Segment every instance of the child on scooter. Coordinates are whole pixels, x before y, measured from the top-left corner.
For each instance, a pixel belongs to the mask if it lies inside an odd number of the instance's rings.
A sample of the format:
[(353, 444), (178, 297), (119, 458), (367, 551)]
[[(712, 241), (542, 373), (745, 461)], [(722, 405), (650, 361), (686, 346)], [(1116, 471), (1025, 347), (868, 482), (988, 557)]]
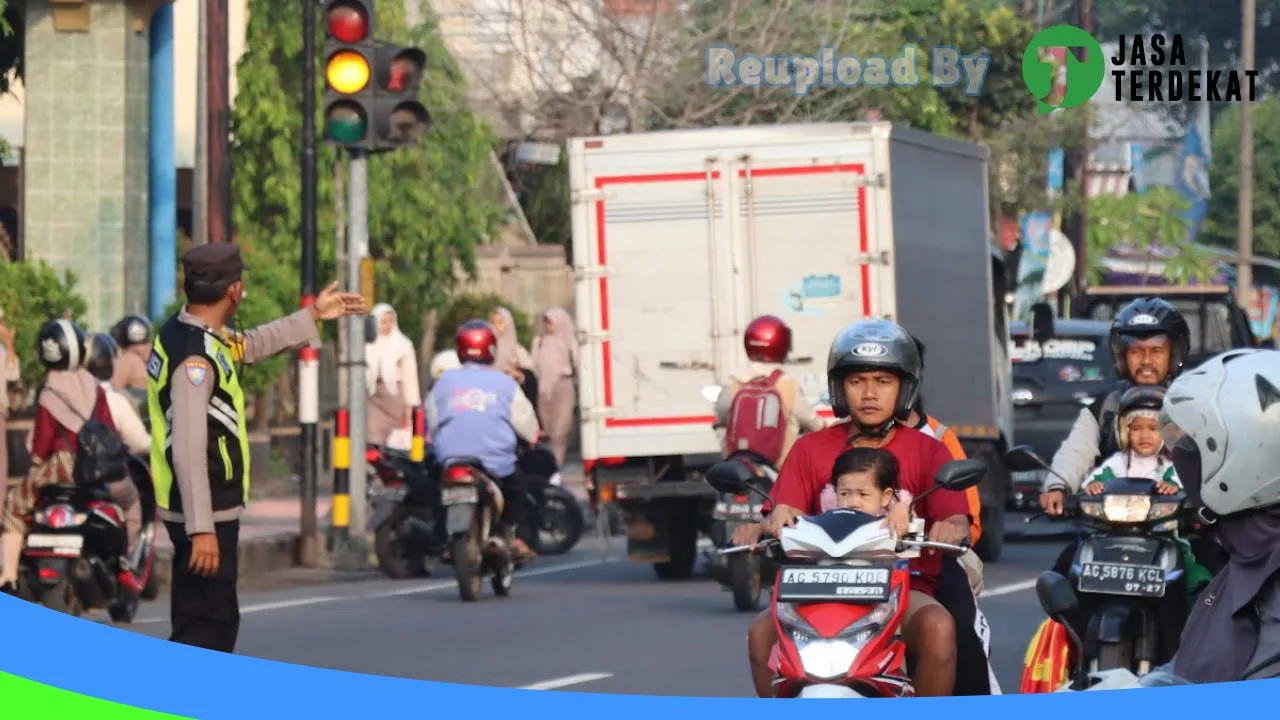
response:
[(895, 456), (885, 449), (860, 447), (847, 450), (837, 457), (832, 469), (831, 486), (834, 492), (837, 508), (854, 510), (878, 517), (885, 516), (895, 500), (898, 488), (899, 465)]
[[(1103, 492), (1108, 481), (1121, 477), (1143, 478), (1155, 481), (1155, 491), (1163, 496), (1180, 493), (1183, 487), (1159, 431), (1158, 418), (1164, 395), (1164, 388), (1156, 386), (1131, 388), (1121, 399), (1116, 420), (1116, 436), (1121, 449), (1106, 460), (1090, 474), (1082, 489), (1085, 494), (1097, 495)], [(1195, 557), (1186, 539), (1177, 538), (1184, 558), (1188, 591), (1193, 598), (1212, 578), (1211, 573)]]

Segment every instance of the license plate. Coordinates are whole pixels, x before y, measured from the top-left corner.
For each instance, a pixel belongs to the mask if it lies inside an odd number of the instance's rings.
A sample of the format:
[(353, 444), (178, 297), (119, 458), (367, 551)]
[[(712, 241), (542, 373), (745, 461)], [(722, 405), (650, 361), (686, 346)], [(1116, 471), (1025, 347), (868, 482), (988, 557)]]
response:
[(52, 535), (33, 534), (28, 536), (26, 546), (32, 550), (52, 552), (78, 555), (83, 547), (84, 537), (78, 534)]
[(888, 600), (890, 592), (891, 569), (885, 568), (835, 566), (821, 567), (785, 567), (780, 569), (778, 592), (778, 601), (882, 603)]
[(1012, 473), (1012, 479), (1015, 484), (1024, 485), (1038, 485), (1042, 483), (1044, 471), (1038, 470), (1033, 471), (1024, 471)]
[(463, 486), (459, 487), (447, 487), (442, 489), (441, 494), (442, 504), (447, 505), (452, 505), (470, 503), (474, 503), (478, 501), (478, 489), (474, 486)]
[(717, 519), (732, 519), (736, 520), (743, 519), (751, 520), (755, 521), (761, 519), (762, 505), (758, 505), (749, 503), (729, 503), (722, 501), (716, 503), (713, 516)]
[(1081, 570), (1077, 588), (1082, 592), (1143, 597), (1163, 597), (1166, 587), (1165, 572), (1163, 568), (1155, 566), (1114, 563), (1089, 562), (1081, 564)]

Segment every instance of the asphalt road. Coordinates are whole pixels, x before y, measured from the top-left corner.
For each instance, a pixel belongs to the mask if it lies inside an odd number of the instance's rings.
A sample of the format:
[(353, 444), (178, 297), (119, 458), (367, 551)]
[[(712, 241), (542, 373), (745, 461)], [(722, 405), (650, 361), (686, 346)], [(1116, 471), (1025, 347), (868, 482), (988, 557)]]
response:
[[(682, 582), (658, 582), (649, 566), (626, 563), (619, 537), (608, 552), (597, 538), (588, 537), (570, 555), (539, 559), (518, 576), (512, 595), (502, 600), (488, 593), (476, 604), (463, 604), (450, 575), (396, 583), (371, 574), (360, 580), (309, 582), (288, 589), (242, 590), (242, 625), (238, 653), (267, 659), (357, 672), (480, 685), (627, 694), (721, 696), (751, 696), (745, 656), (745, 632), (751, 616), (734, 612), (729, 594), (704, 575)], [(986, 568), (986, 590), (980, 603), (993, 627), (993, 656), (998, 678), (1006, 692), (1016, 690), (1026, 643), (1043, 617), (1034, 596), (1034, 578), (1053, 561), (1060, 543), (1007, 543), (1003, 560)], [(161, 638), (168, 636), (167, 597), (143, 607), (134, 630)]]

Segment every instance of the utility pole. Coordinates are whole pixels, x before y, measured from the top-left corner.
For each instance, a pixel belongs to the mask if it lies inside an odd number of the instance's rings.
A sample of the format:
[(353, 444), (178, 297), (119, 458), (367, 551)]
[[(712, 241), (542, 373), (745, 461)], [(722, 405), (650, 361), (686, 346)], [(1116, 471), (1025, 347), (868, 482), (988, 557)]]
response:
[[(1084, 297), (1087, 285), (1088, 255), (1087, 233), (1088, 227), (1089, 184), (1091, 149), (1091, 103), (1085, 103), (1081, 108), (1082, 133), (1077, 156), (1081, 193), (1080, 206), (1076, 220), (1076, 263), (1074, 269), (1074, 305), (1081, 306), (1080, 300)], [(1092, 24), (1092, 0), (1079, 0), (1080, 27), (1091, 35), (1093, 31)], [(1081, 48), (1081, 52), (1087, 56), (1088, 48)]]
[(206, 8), (208, 51), (207, 101), (208, 123), (207, 153), (208, 167), (208, 201), (207, 210), (209, 242), (232, 242), (230, 189), (231, 185), (231, 171), (229, 147), (230, 127), (228, 11), (227, 0), (207, 0)]
[(206, 6), (211, 0), (199, 0), (197, 11), (198, 40), (197, 57), (196, 104), (195, 156), (193, 166), (193, 193), (192, 241), (195, 246), (208, 242), (208, 179), (209, 167), (208, 144), (208, 56), (209, 50)]
[[(1244, 97), (1241, 109), (1238, 214), (1238, 239), (1237, 292), (1238, 302), (1246, 311), (1252, 306), (1253, 296), (1252, 264), (1253, 258), (1253, 168), (1254, 158), (1252, 97)], [(1255, 70), (1255, 43), (1256, 9), (1255, 0), (1242, 0), (1242, 71)]]
[[(303, 16), (304, 72), (302, 92), (303, 100), (303, 132), (301, 259), (301, 308), (313, 305), (317, 291), (317, 268), (316, 189), (317, 180), (316, 155), (316, 21), (317, 9), (314, 0), (301, 0)], [(313, 567), (318, 563), (319, 547), (316, 508), (318, 488), (319, 348), (308, 346), (299, 351), (299, 418), (302, 446), (300, 542), (300, 561), (303, 566)]]
[[(365, 367), (365, 337), (366, 317), (352, 316), (347, 319), (347, 356), (349, 432), (352, 448), (349, 464), (349, 489), (351, 510), (349, 524), (351, 529), (341, 563), (343, 567), (354, 570), (362, 569), (366, 566), (367, 550), (364, 540), (367, 509), (365, 501), (365, 458), (363, 450), (366, 437), (367, 398)], [(367, 209), (368, 205), (367, 176), (368, 154), (364, 149), (351, 148), (348, 155), (347, 212), (348, 221), (347, 250), (348, 288), (361, 288), (362, 261), (368, 251)]]

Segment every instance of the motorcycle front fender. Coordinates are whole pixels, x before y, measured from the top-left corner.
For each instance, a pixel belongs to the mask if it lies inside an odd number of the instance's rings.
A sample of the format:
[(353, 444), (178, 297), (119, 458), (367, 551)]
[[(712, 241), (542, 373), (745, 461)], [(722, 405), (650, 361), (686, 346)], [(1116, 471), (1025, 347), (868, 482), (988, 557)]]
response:
[(1136, 637), (1139, 629), (1134, 626), (1139, 617), (1128, 604), (1113, 604), (1103, 607), (1096, 616), (1097, 629), (1097, 640), (1102, 643), (1118, 643)]
[(398, 506), (398, 503), (387, 498), (375, 498), (372, 503), (372, 512), (368, 521), (366, 530), (371, 532), (376, 530), (385, 522), (390, 519), (395, 510)]
[(815, 684), (804, 687), (796, 697), (800, 699), (809, 698), (841, 698), (848, 699), (865, 697), (852, 688), (841, 685), (831, 684)]

